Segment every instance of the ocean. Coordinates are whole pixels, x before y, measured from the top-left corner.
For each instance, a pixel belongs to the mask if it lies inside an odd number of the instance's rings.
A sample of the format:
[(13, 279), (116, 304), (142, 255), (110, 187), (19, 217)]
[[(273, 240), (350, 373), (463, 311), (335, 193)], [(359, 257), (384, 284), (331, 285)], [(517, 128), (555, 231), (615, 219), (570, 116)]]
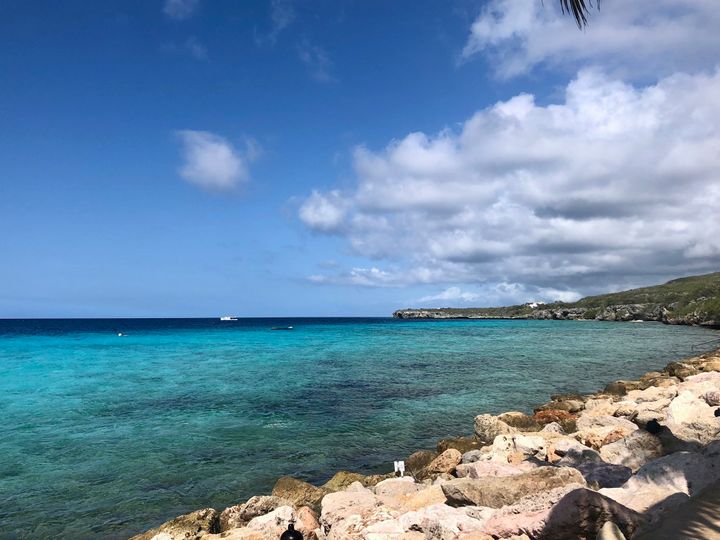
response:
[[(474, 414), (531, 409), (549, 399), (550, 393), (598, 390), (611, 380), (635, 377), (692, 353), (691, 346), (720, 336), (719, 332), (701, 328), (627, 323), (570, 321), (334, 319), (302, 319), (244, 319), (226, 322), (215, 319), (0, 320), (0, 536), (4, 539), (50, 539), (128, 538), (179, 514), (206, 507), (222, 508), (270, 491), (278, 476), (288, 474), (313, 482), (323, 482), (337, 470), (376, 472), (392, 470), (392, 462), (423, 448), (432, 448), (440, 437), (471, 434)], [(272, 331), (272, 327), (290, 325), (293, 331)]]

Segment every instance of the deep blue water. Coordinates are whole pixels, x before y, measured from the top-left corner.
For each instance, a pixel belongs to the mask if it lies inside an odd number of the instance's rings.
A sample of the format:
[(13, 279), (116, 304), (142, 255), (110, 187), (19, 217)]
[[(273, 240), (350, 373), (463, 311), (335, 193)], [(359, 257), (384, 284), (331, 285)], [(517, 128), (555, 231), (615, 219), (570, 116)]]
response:
[[(70, 320), (0, 321), (0, 538), (125, 538), (176, 515), (207, 506), (221, 508), (269, 490), (277, 477), (286, 473), (320, 483), (337, 470), (384, 471), (416, 449), (433, 447), (439, 437), (471, 433), (473, 414), (530, 409), (558, 391), (594, 391), (613, 379), (633, 377), (691, 353), (691, 345), (719, 336), (717, 332), (697, 328), (599, 322), (545, 321), (406, 321), (387, 319), (246, 319), (229, 323), (214, 319), (136, 320)], [(294, 331), (270, 331), (280, 325), (294, 325)]]

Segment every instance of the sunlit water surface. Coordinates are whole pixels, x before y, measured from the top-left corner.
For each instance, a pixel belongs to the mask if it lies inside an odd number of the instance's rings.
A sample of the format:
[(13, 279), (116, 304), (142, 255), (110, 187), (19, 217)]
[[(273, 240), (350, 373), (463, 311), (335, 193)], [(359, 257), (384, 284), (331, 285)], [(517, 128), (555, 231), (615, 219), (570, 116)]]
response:
[[(0, 321), (0, 538), (125, 538), (181, 513), (208, 506), (221, 508), (270, 490), (277, 476), (288, 474), (320, 483), (336, 470), (381, 471), (419, 448), (430, 448), (443, 436), (471, 433), (473, 414), (530, 409), (556, 392), (597, 390), (613, 379), (634, 377), (691, 353), (691, 345), (719, 336), (717, 332), (697, 328), (599, 322), (545, 321), (404, 321), (388, 319), (247, 319), (233, 322), (205, 319), (168, 320)], [(270, 327), (292, 325), (293, 331), (272, 331)]]

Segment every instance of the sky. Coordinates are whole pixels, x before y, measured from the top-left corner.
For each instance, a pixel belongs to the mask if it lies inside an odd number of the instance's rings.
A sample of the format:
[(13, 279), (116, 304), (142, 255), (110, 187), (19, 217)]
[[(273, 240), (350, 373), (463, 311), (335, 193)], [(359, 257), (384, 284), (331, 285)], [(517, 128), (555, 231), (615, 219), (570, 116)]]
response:
[(377, 0), (112, 0), (102, 1), (4, 0), (0, 30), (0, 317), (386, 316), (403, 307), (482, 306), (561, 300), (662, 282), (675, 277), (720, 270), (720, 9), (716, 0), (604, 0), (583, 31), (550, 0), (381, 1)]

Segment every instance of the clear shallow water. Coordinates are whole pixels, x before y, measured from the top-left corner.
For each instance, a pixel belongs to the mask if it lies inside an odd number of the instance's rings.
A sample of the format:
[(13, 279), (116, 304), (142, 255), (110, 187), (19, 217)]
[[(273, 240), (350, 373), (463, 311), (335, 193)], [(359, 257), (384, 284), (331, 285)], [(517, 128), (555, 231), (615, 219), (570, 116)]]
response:
[[(249, 319), (233, 322), (197, 318), (193, 320), (128, 320), (0, 321), (0, 538), (125, 538), (182, 513), (208, 506), (220, 508), (270, 490), (277, 476), (289, 473), (318, 483), (340, 468), (363, 471), (387, 470), (389, 463), (421, 448), (432, 448), (439, 437), (471, 433), (473, 414), (530, 409), (556, 392), (597, 390), (613, 379), (634, 377), (691, 353), (689, 346), (719, 336), (718, 332), (696, 328), (643, 324), (559, 321), (404, 321), (388, 319)], [(292, 324), (295, 331), (270, 331), (270, 327)]]

